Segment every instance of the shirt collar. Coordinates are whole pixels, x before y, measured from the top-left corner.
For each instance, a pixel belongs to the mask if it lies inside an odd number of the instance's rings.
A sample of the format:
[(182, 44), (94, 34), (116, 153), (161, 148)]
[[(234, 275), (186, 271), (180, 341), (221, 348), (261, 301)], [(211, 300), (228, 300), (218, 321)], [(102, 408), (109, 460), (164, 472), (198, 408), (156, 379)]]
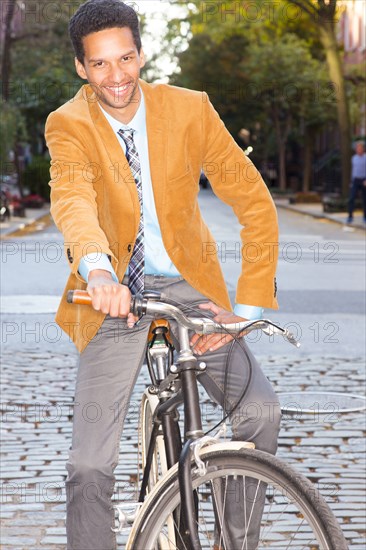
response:
[(144, 95), (140, 87), (140, 91), (141, 97), (140, 104), (132, 120), (126, 125), (120, 122), (107, 112), (105, 110), (99, 102), (99, 107), (116, 134), (121, 129), (127, 129), (127, 128), (135, 130), (138, 134), (143, 132), (146, 126), (146, 108), (145, 104)]

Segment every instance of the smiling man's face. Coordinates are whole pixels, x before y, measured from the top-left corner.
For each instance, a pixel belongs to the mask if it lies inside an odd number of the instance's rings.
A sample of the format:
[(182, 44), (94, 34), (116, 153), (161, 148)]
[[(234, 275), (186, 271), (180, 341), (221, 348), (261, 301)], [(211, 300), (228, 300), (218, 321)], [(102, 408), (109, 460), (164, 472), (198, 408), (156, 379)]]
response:
[(107, 29), (87, 35), (83, 40), (84, 52), (84, 64), (76, 59), (75, 64), (78, 75), (90, 83), (104, 109), (122, 123), (126, 124), (132, 119), (138, 108), (140, 100), (140, 91), (138, 85), (141, 68), (146, 64), (143, 51), (138, 52), (131, 30), (127, 27)]

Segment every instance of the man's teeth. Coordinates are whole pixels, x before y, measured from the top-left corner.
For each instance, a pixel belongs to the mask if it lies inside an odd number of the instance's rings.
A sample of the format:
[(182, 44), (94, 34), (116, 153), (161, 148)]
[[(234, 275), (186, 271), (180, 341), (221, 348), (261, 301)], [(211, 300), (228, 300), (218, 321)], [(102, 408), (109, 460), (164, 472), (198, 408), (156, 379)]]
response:
[(123, 86), (107, 86), (107, 90), (108, 89), (114, 92), (118, 92), (125, 91), (129, 86), (129, 84), (127, 84)]

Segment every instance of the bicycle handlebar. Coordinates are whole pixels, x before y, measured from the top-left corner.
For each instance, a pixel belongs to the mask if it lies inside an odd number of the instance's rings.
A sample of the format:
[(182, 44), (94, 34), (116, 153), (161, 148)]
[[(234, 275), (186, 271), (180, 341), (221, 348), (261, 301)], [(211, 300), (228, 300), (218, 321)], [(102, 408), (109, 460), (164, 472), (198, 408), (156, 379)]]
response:
[[(160, 301), (160, 297), (159, 293), (148, 293), (145, 295), (136, 295), (132, 297), (130, 312), (139, 317), (145, 314), (157, 314), (175, 319), (180, 325), (186, 328), (205, 335), (215, 333), (229, 333), (233, 335), (237, 335), (242, 332), (248, 333), (254, 330), (260, 329), (270, 336), (276, 334), (281, 335), (290, 343), (300, 348), (300, 344), (296, 339), (292, 333), (269, 320), (265, 319), (228, 324), (219, 324), (208, 318), (199, 318), (187, 317), (177, 306)], [(67, 303), (83, 305), (92, 305), (92, 299), (86, 291), (80, 290), (70, 290), (67, 295)]]

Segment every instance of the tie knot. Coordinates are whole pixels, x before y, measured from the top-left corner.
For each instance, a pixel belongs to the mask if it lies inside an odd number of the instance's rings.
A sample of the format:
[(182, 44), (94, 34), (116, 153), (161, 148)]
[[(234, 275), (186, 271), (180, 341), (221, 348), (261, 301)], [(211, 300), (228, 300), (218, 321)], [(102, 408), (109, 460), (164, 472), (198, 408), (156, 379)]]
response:
[(133, 137), (135, 130), (130, 128), (126, 128), (128, 129), (121, 129), (118, 131), (118, 135), (125, 141), (125, 143), (133, 141)]

